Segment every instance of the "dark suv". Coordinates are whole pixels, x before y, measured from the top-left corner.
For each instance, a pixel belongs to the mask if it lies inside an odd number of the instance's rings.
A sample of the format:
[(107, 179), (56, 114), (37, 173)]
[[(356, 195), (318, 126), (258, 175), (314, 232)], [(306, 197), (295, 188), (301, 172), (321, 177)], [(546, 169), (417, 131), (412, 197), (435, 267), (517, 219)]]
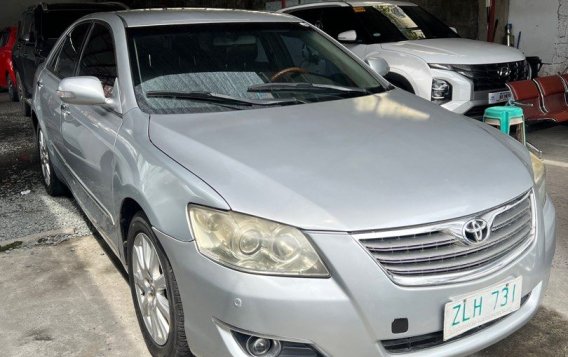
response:
[(23, 113), (28, 116), (31, 112), (28, 100), (32, 94), (34, 74), (38, 65), (42, 63), (59, 37), (69, 25), (81, 17), (91, 13), (108, 11), (127, 10), (127, 6), (120, 3), (113, 2), (111, 3), (71, 3), (49, 4), (42, 3), (27, 8), (22, 15), (18, 25), (18, 32), (17, 41), (13, 50), (13, 63), (16, 73), (17, 86)]

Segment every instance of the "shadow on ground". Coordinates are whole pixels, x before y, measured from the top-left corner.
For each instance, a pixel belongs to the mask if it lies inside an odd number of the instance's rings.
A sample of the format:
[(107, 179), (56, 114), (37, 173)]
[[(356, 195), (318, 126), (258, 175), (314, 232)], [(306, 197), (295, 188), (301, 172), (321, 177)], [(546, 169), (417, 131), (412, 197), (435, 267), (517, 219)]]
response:
[(120, 269), (113, 265), (97, 241), (92, 236), (67, 241), (54, 246), (39, 246), (14, 250), (10, 253), (0, 253), (0, 270), (10, 274), (0, 274), (0, 284), (3, 292), (0, 296), (0, 345), (3, 356), (23, 357), (32, 356), (117, 356), (134, 357), (148, 355), (136, 320), (129, 288)]
[(542, 357), (546, 356), (555, 357), (568, 356), (568, 320), (556, 312), (541, 306), (536, 316), (524, 327), (506, 339), (488, 348), (477, 354), (477, 356), (519, 356), (530, 357), (528, 356)]

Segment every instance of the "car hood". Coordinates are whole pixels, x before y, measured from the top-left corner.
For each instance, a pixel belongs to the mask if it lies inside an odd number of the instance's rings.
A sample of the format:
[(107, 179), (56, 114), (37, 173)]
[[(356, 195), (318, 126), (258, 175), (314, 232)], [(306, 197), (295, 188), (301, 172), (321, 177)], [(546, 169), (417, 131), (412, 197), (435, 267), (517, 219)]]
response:
[(412, 55), (419, 57), (428, 63), (453, 64), (477, 64), (500, 63), (525, 60), (525, 56), (522, 52), (514, 48), (498, 44), (460, 38), (448, 38), (446, 39), (430, 39), (406, 41), (380, 44), (383, 49), (389, 50)]
[(530, 189), (533, 180), (525, 158), (509, 149), (500, 134), (490, 135), (478, 124), (400, 90), (394, 90), (377, 95), (309, 104), (241, 111), (195, 114), (151, 115), (149, 135), (155, 146), (206, 182), (222, 196), (233, 210), (312, 230), (354, 231), (409, 226), (464, 216), (499, 205)]

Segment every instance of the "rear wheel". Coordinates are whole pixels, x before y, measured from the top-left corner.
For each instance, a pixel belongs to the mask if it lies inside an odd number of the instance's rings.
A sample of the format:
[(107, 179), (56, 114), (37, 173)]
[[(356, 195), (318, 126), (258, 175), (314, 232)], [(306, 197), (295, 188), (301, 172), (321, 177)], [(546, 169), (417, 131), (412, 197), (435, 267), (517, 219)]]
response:
[(31, 108), (29, 104), (28, 105), (27, 100), (23, 86), (23, 84), (20, 76), (19, 73), (16, 73), (17, 87), (18, 97), (20, 104), (21, 111), (22, 115), (26, 116), (30, 116), (31, 114)]
[(55, 173), (51, 162), (46, 140), (42, 131), (39, 127), (37, 132), (39, 156), (42, 174), (43, 182), (45, 187), (48, 194), (52, 196), (57, 196), (61, 195), (65, 193), (65, 186), (59, 179)]
[(136, 313), (141, 330), (148, 349), (153, 356), (163, 357), (168, 356), (193, 356), (189, 349), (184, 328), (184, 318), (182, 305), (176, 280), (171, 266), (164, 252), (156, 238), (147, 219), (143, 213), (139, 212), (133, 217), (128, 231), (127, 254), (129, 279), (131, 291)]
[(8, 73), (6, 76), (6, 80), (8, 92), (9, 97), (11, 101), (16, 102), (19, 100), (19, 97), (17, 89), (15, 84), (11, 79), (10, 75)]

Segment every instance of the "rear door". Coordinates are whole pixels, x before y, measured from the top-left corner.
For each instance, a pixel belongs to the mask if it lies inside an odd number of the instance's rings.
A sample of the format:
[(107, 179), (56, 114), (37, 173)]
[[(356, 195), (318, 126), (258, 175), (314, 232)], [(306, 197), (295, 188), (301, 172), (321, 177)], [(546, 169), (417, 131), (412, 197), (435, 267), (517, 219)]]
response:
[[(33, 11), (26, 11), (22, 16), (18, 33), (18, 38), (14, 53), (15, 54), (14, 58), (18, 76), (22, 82), (25, 95), (31, 94), (31, 88), (27, 84), (25, 79), (28, 75), (30, 65), (29, 64), (29, 56), (34, 53), (35, 39), (35, 31), (33, 31), (34, 13)], [(31, 76), (33, 76), (32, 72)]]
[(23, 81), (27, 96), (31, 97), (34, 85), (33, 80), (38, 63), (37, 64), (38, 47), (40, 42), (41, 30), (38, 22), (40, 18), (38, 11), (30, 12), (27, 22), (29, 23), (29, 29), (27, 35), (28, 41), (23, 43), (25, 48), (22, 58), (23, 72), (23, 77), (20, 79)]
[[(122, 115), (114, 109), (107, 105), (69, 105), (66, 111), (62, 112), (62, 122), (61, 131), (64, 148), (63, 154), (71, 169), (79, 185), (77, 192), (84, 209), (98, 229), (108, 233), (114, 224), (111, 212), (112, 202), (112, 177), (114, 170), (114, 155), (113, 150), (118, 131), (122, 123)], [(100, 80), (106, 96), (117, 100), (118, 80), (114, 39), (110, 28), (105, 24), (96, 21), (83, 48), (77, 71), (77, 76), (94, 76)]]

